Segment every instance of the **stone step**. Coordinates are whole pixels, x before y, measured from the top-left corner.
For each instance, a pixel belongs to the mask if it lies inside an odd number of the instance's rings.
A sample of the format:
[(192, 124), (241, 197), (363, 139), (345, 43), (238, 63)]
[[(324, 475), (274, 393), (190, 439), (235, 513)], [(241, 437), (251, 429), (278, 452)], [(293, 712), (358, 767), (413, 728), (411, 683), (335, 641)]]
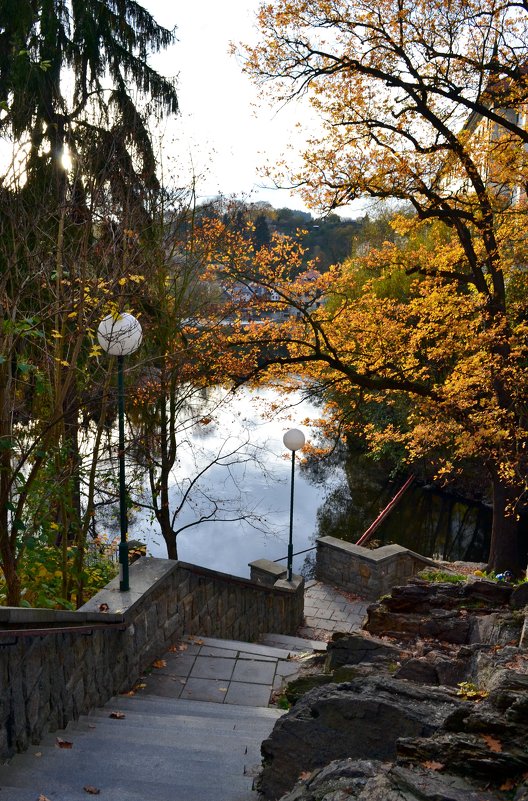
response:
[(311, 651), (318, 653), (326, 652), (327, 648), (327, 643), (323, 641), (311, 640), (299, 637), (269, 633), (265, 633), (259, 638), (259, 642), (264, 645), (272, 647), (281, 648), (290, 651), (303, 653)]
[(287, 659), (290, 655), (290, 649), (284, 647), (267, 645), (259, 643), (250, 643), (234, 640), (227, 640), (205, 637), (195, 638), (197, 637), (191, 637), (186, 640), (191, 644), (198, 643), (202, 646), (206, 646), (238, 652), (277, 659)]
[(146, 715), (136, 712), (125, 712), (125, 719), (113, 719), (108, 717), (110, 712), (106, 711), (102, 714), (80, 719), (77, 724), (69, 726), (62, 734), (59, 732), (54, 735), (43, 740), (44, 745), (55, 745), (55, 736), (61, 736), (65, 739), (71, 739), (70, 735), (95, 731), (115, 732), (119, 737), (119, 727), (129, 729), (144, 728), (145, 720), (148, 719), (149, 731), (162, 731), (172, 735), (186, 726), (189, 735), (195, 732), (197, 736), (203, 736), (204, 731), (221, 735), (226, 732), (236, 731), (239, 735), (260, 736), (261, 732), (266, 732), (280, 715), (275, 718), (257, 718), (249, 715), (245, 718), (221, 717), (217, 716), (213, 717), (181, 715), (173, 716), (152, 714)]
[(195, 721), (185, 718), (178, 727), (167, 718), (154, 719), (138, 717), (134, 720), (118, 721), (102, 720), (96, 724), (91, 722), (89, 729), (81, 719), (79, 725), (46, 737), (38, 746), (33, 746), (26, 752), (16, 757), (17, 761), (28, 759), (33, 765), (36, 753), (42, 755), (59, 750), (55, 737), (59, 737), (73, 744), (70, 750), (96, 751), (113, 748), (112, 741), (124, 744), (129, 743), (131, 748), (144, 743), (145, 737), (145, 726), (148, 725), (148, 748), (151, 743), (162, 746), (169, 746), (181, 752), (206, 753), (214, 752), (220, 748), (229, 748), (231, 754), (243, 754), (251, 748), (259, 749), (261, 743), (269, 734), (270, 726), (254, 726), (251, 722), (235, 724), (218, 722), (213, 728), (207, 720), (200, 721), (198, 726)]
[[(80, 796), (86, 798), (84, 786), (100, 788), (106, 800), (110, 791), (121, 792), (121, 801), (131, 798), (123, 789), (133, 789), (143, 801), (161, 801), (160, 795), (167, 799), (181, 798), (186, 800), (204, 801), (205, 797), (233, 801), (232, 791), (235, 787), (244, 797), (252, 786), (252, 778), (260, 766), (260, 743), (251, 743), (247, 754), (234, 753), (232, 743), (222, 741), (197, 752), (196, 747), (183, 748), (154, 742), (147, 746), (143, 732), (143, 742), (137, 741), (135, 745), (126, 739), (102, 740), (97, 748), (76, 742), (71, 750), (51, 749), (40, 751), (41, 757), (26, 755), (15, 759), (6, 773), (4, 768), (0, 768), (0, 786), (25, 787), (32, 791), (31, 801), (35, 801), (41, 793), (51, 801), (63, 796), (68, 801), (72, 801), (72, 793), (78, 791)], [(0, 797), (8, 799), (4, 791), (0, 788)], [(207, 793), (209, 788), (215, 788), (216, 795)]]
[(191, 779), (185, 783), (179, 781), (177, 787), (173, 781), (166, 783), (136, 782), (131, 786), (126, 777), (120, 782), (104, 787), (100, 784), (85, 785), (101, 790), (99, 795), (88, 794), (83, 785), (78, 782), (73, 786), (70, 784), (61, 786), (48, 784), (38, 781), (31, 787), (17, 787), (5, 785), (0, 786), (0, 797), (5, 801), (38, 801), (39, 797), (43, 796), (50, 801), (87, 801), (91, 798), (97, 798), (103, 801), (258, 801), (257, 793), (253, 789), (254, 779), (251, 775), (239, 778), (231, 777), (227, 785), (202, 782)]
[[(171, 700), (148, 696), (121, 696), (113, 699), (104, 707), (68, 726), (66, 730), (47, 735), (41, 744), (14, 758), (9, 765), (0, 766), (0, 801), (36, 801), (40, 794), (51, 801), (86, 801), (85, 785), (99, 788), (105, 801), (239, 801), (255, 801), (256, 795), (252, 790), (253, 778), (260, 766), (260, 746), (282, 713), (274, 709), (231, 706), (204, 702)], [(56, 736), (73, 743), (71, 748), (55, 747)], [(122, 719), (109, 718), (110, 712), (120, 710), (127, 716)]]
[(265, 707), (250, 707), (242, 705), (215, 704), (205, 701), (181, 699), (169, 699), (159, 696), (138, 694), (134, 696), (118, 696), (111, 699), (105, 706), (93, 710), (88, 717), (95, 716), (105, 716), (112, 711), (135, 712), (163, 716), (172, 716), (183, 717), (187, 715), (194, 718), (203, 717), (209, 719), (236, 720), (259, 719), (268, 720), (271, 727), (275, 719), (284, 713), (277, 709)]

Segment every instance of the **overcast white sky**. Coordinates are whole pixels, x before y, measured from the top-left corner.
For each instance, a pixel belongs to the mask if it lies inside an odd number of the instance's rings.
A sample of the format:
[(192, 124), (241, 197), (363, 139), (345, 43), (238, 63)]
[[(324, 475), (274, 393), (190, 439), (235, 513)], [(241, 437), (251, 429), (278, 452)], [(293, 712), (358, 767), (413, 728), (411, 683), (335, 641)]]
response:
[(198, 193), (202, 198), (219, 194), (245, 196), (251, 201), (266, 200), (276, 207), (305, 208), (299, 196), (286, 190), (273, 190), (271, 181), (262, 175), (266, 163), (276, 163), (293, 140), (296, 153), (302, 148), (302, 139), (295, 127), (296, 111), (291, 106), (281, 111), (259, 103), (258, 90), (242, 72), (238, 60), (229, 54), (229, 42), (250, 42), (256, 38), (255, 17), (259, 0), (232, 0), (222, 3), (217, 0), (195, 0), (187, 3), (169, 4), (164, 0), (143, 0), (143, 4), (161, 25), (171, 28), (177, 26), (178, 42), (170, 49), (152, 60), (153, 66), (167, 76), (177, 75), (181, 115), (167, 126), (164, 137), (164, 158), (176, 158), (183, 177), (194, 173), (199, 176)]

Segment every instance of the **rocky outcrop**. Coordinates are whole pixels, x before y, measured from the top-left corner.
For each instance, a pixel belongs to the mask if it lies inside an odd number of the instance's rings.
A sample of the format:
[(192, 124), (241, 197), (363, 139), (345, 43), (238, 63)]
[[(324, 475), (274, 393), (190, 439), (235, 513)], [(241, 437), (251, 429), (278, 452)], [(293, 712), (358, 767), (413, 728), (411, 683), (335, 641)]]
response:
[(391, 596), (369, 607), (365, 632), (336, 637), (329, 645), (324, 680), (335, 682), (312, 690), (298, 700), (288, 714), (279, 720), (269, 738), (262, 744), (263, 766), (259, 790), (267, 801), (344, 801), (349, 798), (361, 801), (528, 801), (528, 653), (519, 644), (524, 615), (516, 610), (524, 595), (510, 586), (482, 580), (466, 584), (432, 584), (415, 579), (410, 585), (393, 589)]
[[(380, 762), (348, 759), (331, 763), (327, 767), (313, 772), (309, 779), (298, 785), (290, 792), (283, 797), (282, 801), (408, 801), (430, 799), (437, 801), (496, 801), (496, 796), (479, 786), (454, 776), (443, 775), (422, 767), (407, 768), (397, 765), (391, 766)], [(526, 801), (519, 797), (516, 801)]]
[(453, 692), (405, 683), (390, 677), (369, 676), (364, 679), (314, 689), (301, 698), (289, 713), (277, 722), (270, 738), (261, 745), (265, 765), (259, 789), (267, 799), (278, 799), (292, 786), (292, 780), (302, 772), (322, 767), (332, 760), (352, 755), (356, 758), (386, 760), (396, 757), (396, 743), (399, 738), (418, 738), (430, 736), (461, 706), (461, 702)]

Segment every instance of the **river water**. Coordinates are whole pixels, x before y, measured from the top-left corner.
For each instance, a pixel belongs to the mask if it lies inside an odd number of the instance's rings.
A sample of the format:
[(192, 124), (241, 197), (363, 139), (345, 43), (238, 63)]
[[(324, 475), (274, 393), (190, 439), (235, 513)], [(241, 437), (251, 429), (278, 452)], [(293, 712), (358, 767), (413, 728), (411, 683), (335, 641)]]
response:
[[(291, 454), (282, 443), (283, 434), (291, 427), (302, 428), (308, 441), (317, 437), (317, 431), (305, 421), (320, 417), (321, 409), (301, 398), (283, 398), (273, 389), (250, 390), (244, 387), (232, 395), (218, 388), (202, 398), (204, 424), (193, 427), (179, 448), (179, 460), (171, 489), (171, 505), (175, 505), (193, 476), (221, 454), (221, 459), (206, 472), (178, 517), (177, 528), (185, 528), (178, 535), (178, 556), (182, 560), (244, 577), (249, 575), (248, 563), (260, 558), (285, 561), (289, 534)], [(336, 458), (325, 464), (296, 462), (293, 541), (295, 553), (314, 548), (316, 536), (331, 535), (355, 542), (394, 495), (405, 477), (393, 483), (365, 457), (358, 455)], [(490, 510), (480, 504), (469, 504), (427, 488), (413, 487), (373, 536), (379, 544), (396, 542), (425, 555), (449, 559), (486, 560), (491, 520)], [(131, 518), (129, 537), (146, 542), (149, 555), (166, 557), (166, 548), (155, 521), (143, 510)], [(212, 514), (211, 498), (221, 501), (218, 515), (230, 518), (229, 522), (204, 522), (191, 526), (198, 516)], [(312, 551), (294, 556), (294, 571), (310, 575), (314, 555)], [(227, 458), (238, 446), (241, 450), (237, 456)], [(240, 511), (246, 519), (233, 521)]]

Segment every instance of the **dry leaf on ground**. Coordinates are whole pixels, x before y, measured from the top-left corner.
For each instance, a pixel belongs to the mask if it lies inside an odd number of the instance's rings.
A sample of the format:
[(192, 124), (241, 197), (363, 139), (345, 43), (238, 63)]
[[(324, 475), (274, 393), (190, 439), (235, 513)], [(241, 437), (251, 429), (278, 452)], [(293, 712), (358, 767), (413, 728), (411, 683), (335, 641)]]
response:
[(175, 653), (184, 651), (188, 649), (188, 645), (183, 643), (178, 643), (180, 644), (175, 644), (169, 647), (169, 649), (168, 649), (170, 653)]
[(37, 801), (49, 801), (49, 800), (45, 795), (41, 794), (40, 794)]
[(83, 787), (84, 791), (89, 794), (94, 795), (100, 794), (100, 789), (90, 785), (87, 785)]
[(421, 763), (422, 766), (429, 769), (434, 771), (438, 771), (442, 770), (445, 766), (444, 763), (436, 762), (438, 761), (429, 760)]
[(56, 741), (56, 746), (60, 748), (66, 749), (70, 749), (73, 747), (73, 743), (69, 741), (63, 739), (57, 736)]
[(502, 752), (502, 745), (500, 741), (490, 735), (484, 735), (484, 733), (481, 737), (484, 741), (490, 750), (495, 753), (499, 753)]
[(152, 667), (157, 669), (161, 669), (167, 666), (167, 664), (166, 660), (162, 659), (157, 659), (159, 660), (155, 660), (152, 664)]
[(502, 791), (506, 791), (513, 790), (517, 787), (517, 782), (512, 779), (508, 779), (503, 782), (503, 784), (498, 788)]
[(110, 718), (115, 719), (123, 719), (126, 717), (125, 713), (118, 711), (112, 711), (109, 715)]

